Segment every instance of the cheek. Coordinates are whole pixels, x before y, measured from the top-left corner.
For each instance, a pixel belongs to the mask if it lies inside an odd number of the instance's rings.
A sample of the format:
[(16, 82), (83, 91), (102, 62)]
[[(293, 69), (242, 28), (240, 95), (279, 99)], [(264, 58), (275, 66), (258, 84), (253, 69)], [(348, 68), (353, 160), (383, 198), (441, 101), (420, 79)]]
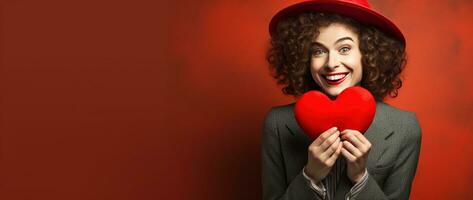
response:
[(316, 59), (312, 59), (310, 69), (311, 76), (314, 82), (318, 84), (320, 87), (321, 83), (321, 76), (320, 78), (319, 73), (322, 67)]
[(363, 72), (362, 61), (361, 63), (361, 58), (360, 58), (358, 63), (357, 64), (357, 68), (356, 68), (358, 76), (359, 76), (357, 80), (360, 81), (361, 81)]
[(350, 58), (350, 63), (351, 69), (353, 73), (353, 77), (356, 81), (360, 81), (362, 78), (362, 73), (363, 69), (362, 68), (361, 55), (357, 55), (359, 56), (356, 56), (351, 59)]
[(354, 74), (355, 76), (354, 78), (356, 83), (357, 83), (361, 82), (362, 78), (362, 68), (360, 64), (359, 66), (356, 70), (355, 68)]
[(311, 65), (310, 67), (311, 73), (315, 74), (314, 75), (320, 71), (323, 65), (323, 61), (322, 61), (319, 59), (314, 59), (314, 57), (311, 61)]

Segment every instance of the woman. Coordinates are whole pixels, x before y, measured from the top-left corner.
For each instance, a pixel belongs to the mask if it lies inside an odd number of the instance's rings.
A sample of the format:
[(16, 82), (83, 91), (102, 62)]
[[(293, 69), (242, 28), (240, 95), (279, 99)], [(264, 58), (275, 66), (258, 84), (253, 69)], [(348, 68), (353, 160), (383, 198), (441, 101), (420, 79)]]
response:
[(271, 45), (267, 55), (274, 78), (283, 86), (283, 93), (297, 97), (311, 90), (319, 90), (334, 99), (346, 88), (357, 85), (363, 87), (371, 92), (377, 101), (375, 118), (367, 131), (363, 134), (355, 130), (339, 130), (335, 127), (325, 131), (312, 142), (295, 121), (293, 110), (294, 104), (273, 107), (267, 114), (264, 125), (262, 144), (262, 180), (264, 200), (283, 199), (289, 200), (320, 199), (408, 199), (417, 166), (421, 141), (421, 131), (415, 114), (395, 108), (382, 102), (386, 96), (396, 97), (402, 84), (400, 75), (406, 63), (405, 40), (400, 30), (389, 20), (371, 9), (367, 1), (358, 0), (354, 1), (317, 0), (299, 3), (283, 9), (274, 16), (270, 24)]

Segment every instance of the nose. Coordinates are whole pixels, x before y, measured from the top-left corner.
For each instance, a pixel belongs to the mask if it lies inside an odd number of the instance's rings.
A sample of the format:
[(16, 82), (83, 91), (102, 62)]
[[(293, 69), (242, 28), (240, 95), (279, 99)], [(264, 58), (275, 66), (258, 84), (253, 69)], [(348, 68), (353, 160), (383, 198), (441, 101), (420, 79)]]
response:
[(329, 54), (328, 59), (326, 64), (326, 68), (330, 69), (331, 70), (332, 70), (338, 67), (341, 63), (339, 58), (337, 54), (333, 53), (335, 54)]

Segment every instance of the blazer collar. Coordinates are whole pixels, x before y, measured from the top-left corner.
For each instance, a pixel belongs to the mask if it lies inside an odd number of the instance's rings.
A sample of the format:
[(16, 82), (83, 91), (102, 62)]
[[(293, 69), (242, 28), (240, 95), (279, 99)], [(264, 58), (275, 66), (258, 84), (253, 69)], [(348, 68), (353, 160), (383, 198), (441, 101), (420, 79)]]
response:
[[(374, 119), (370, 126), (364, 135), (370, 140), (376, 140), (378, 141), (383, 140), (387, 140), (393, 133), (393, 129), (386, 116), (386, 107), (387, 105), (383, 102), (376, 102), (376, 110)], [(295, 136), (300, 136), (302, 135), (308, 138), (308, 137), (303, 131), (298, 124), (295, 118), (293, 110), (294, 110), (294, 104), (291, 104), (290, 109), (291, 115), (286, 123), (286, 127), (290, 130), (291, 134)]]

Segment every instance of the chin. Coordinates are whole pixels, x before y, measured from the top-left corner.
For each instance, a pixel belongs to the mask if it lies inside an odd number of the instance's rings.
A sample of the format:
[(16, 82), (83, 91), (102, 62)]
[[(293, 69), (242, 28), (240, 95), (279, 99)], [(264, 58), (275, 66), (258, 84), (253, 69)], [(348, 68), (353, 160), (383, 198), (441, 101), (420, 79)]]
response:
[(330, 88), (326, 90), (325, 89), (326, 94), (327, 94), (332, 97), (336, 97), (347, 88), (350, 86), (340, 86), (342, 87)]
[(342, 92), (338, 90), (333, 90), (332, 88), (332, 90), (327, 92), (329, 96), (330, 95), (332, 97), (336, 97)]

